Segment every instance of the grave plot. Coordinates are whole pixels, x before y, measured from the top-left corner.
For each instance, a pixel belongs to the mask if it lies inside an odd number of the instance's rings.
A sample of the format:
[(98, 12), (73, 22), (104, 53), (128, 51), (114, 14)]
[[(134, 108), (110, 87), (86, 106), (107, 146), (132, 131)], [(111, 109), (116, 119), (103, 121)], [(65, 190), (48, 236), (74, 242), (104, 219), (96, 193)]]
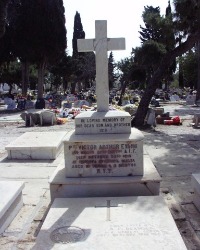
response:
[(24, 184), (23, 182), (15, 181), (0, 181), (0, 234), (2, 234), (12, 221), (15, 217), (23, 205), (22, 193), (23, 187), (24, 189)]
[(18, 138), (5, 147), (8, 153), (8, 158), (11, 159), (56, 159), (57, 156), (60, 152), (63, 146), (62, 140), (63, 138), (66, 134), (66, 132), (26, 132)]
[(119, 250), (124, 249), (128, 250), (139, 249), (147, 250), (151, 249), (158, 250), (187, 250), (169, 210), (162, 197), (156, 196), (151, 197), (130, 197), (86, 198), (55, 199), (37, 238), (36, 245), (32, 249), (41, 249), (45, 250), (50, 249), (60, 250), (69, 249), (77, 250), (84, 249), (93, 249), (97, 250), (108, 249), (112, 249)]

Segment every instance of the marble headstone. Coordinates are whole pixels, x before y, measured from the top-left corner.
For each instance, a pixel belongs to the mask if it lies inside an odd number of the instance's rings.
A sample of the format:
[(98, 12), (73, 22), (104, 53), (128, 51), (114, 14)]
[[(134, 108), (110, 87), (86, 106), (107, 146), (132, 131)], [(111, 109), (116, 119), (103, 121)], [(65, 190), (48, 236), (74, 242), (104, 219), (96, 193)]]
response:
[(68, 134), (64, 139), (64, 151), (65, 159), (66, 177), (98, 177), (131, 176), (143, 175), (143, 135), (138, 129), (131, 129), (131, 115), (127, 112), (113, 110), (109, 110), (109, 95), (108, 72), (108, 60), (107, 51), (114, 50), (125, 49), (125, 38), (107, 38), (107, 20), (99, 21), (99, 20), (95, 22), (95, 39), (82, 39), (78, 40), (78, 48), (79, 52), (95, 51), (96, 61), (96, 77), (97, 111), (89, 111), (78, 114), (75, 119), (75, 130)]

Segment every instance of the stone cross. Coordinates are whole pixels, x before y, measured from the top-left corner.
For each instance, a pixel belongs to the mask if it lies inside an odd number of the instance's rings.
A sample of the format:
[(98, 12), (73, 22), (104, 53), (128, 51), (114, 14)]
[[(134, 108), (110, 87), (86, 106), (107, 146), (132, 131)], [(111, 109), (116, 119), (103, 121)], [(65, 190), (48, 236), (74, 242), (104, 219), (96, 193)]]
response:
[(118, 205), (116, 206), (111, 206), (111, 200), (107, 200), (107, 206), (95, 206), (95, 208), (104, 207), (102, 208), (106, 207), (107, 209), (107, 213), (106, 220), (109, 221), (111, 220), (110, 208), (113, 207), (120, 207)]
[(80, 52), (84, 52), (95, 51), (96, 55), (96, 84), (97, 106), (97, 111), (102, 112), (107, 112), (109, 109), (109, 92), (108, 69), (108, 60), (107, 51), (118, 50), (124, 50), (125, 48), (125, 38), (107, 38), (107, 21), (105, 20), (96, 20), (95, 23), (95, 39), (79, 39), (77, 40), (78, 50)]

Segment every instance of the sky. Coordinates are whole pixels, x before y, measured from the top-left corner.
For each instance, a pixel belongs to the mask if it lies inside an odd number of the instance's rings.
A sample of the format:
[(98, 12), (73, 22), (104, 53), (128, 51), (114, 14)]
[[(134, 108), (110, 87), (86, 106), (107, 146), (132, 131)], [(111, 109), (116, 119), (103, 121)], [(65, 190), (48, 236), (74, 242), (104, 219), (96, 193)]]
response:
[[(95, 38), (95, 20), (107, 20), (107, 32), (108, 38), (115, 38), (124, 37), (126, 41), (126, 50), (113, 51), (114, 60), (118, 61), (122, 59), (131, 55), (132, 48), (134, 48), (141, 45), (141, 42), (139, 38), (140, 25), (144, 26), (143, 25), (142, 17), (142, 13), (144, 10), (144, 6), (160, 7), (161, 15), (165, 14), (166, 7), (168, 6), (168, 0), (123, 0), (121, 1), (113, 0), (63, 0), (64, 5), (65, 9), (66, 27), (67, 31), (67, 50), (70, 56), (72, 53), (72, 41), (74, 25), (74, 17), (77, 10), (80, 14), (81, 20), (85, 34), (85, 38)], [(171, 3), (172, 6), (172, 0)]]

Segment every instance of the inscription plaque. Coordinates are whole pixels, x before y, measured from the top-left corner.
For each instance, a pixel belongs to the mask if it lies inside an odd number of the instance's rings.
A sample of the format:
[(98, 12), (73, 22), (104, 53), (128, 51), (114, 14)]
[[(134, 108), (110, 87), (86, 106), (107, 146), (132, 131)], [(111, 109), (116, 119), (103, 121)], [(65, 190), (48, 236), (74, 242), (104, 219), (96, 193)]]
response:
[(87, 112), (77, 115), (75, 121), (75, 128), (76, 134), (107, 134), (130, 133), (131, 131), (131, 117), (127, 112), (119, 111), (100, 112), (92, 111), (87, 111)]
[(106, 176), (125, 176), (142, 175), (143, 173), (143, 156), (141, 153), (143, 150), (143, 145), (141, 141), (136, 143), (123, 141), (125, 142), (111, 143), (99, 143), (95, 144), (79, 143), (73, 143), (65, 145), (65, 155), (67, 155), (65, 162), (66, 169), (67, 173), (66, 172), (67, 177)]
[(119, 238), (124, 239), (124, 238), (128, 239), (129, 237), (133, 239), (136, 238), (143, 238), (144, 240), (149, 238), (150, 237), (151, 239), (159, 244), (161, 244), (165, 245), (166, 249), (176, 249), (178, 242), (176, 238), (172, 238), (171, 236), (173, 232), (171, 229), (163, 228), (159, 225), (149, 223), (145, 223), (125, 224), (119, 224), (113, 223), (106, 228), (100, 233), (97, 236), (101, 242), (102, 239), (109, 238)]

